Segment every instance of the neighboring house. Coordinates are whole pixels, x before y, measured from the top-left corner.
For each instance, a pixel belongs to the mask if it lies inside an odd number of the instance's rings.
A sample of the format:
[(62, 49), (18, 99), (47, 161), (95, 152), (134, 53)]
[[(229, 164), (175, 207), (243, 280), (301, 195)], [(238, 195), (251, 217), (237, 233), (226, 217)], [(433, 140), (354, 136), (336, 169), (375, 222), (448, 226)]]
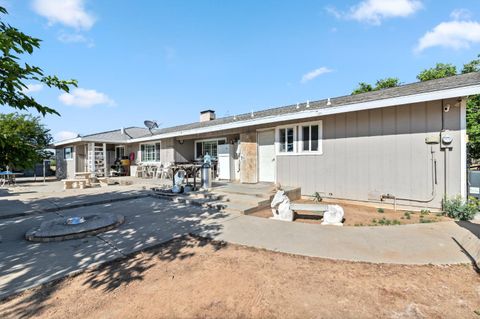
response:
[[(244, 183), (271, 182), (300, 187), (304, 196), (318, 192), (326, 197), (364, 201), (379, 201), (382, 195), (397, 198), (398, 204), (436, 208), (441, 207), (442, 196), (466, 195), (466, 96), (480, 93), (480, 72), (440, 79), (404, 85), (394, 88), (270, 109), (262, 111), (215, 119), (215, 113), (210, 110), (201, 113), (200, 122), (150, 131), (140, 128), (130, 128), (85, 136), (56, 143), (58, 166), (63, 161), (64, 168), (57, 177), (72, 177), (74, 171), (94, 170), (89, 163), (88, 152), (97, 152), (110, 164), (118, 154), (134, 154), (135, 162), (182, 162), (200, 159), (207, 152), (215, 158), (231, 159), (230, 163), (236, 163), (235, 169), (226, 175), (220, 166), (221, 176)], [(105, 172), (99, 172), (107, 175), (109, 166), (105, 164)]]

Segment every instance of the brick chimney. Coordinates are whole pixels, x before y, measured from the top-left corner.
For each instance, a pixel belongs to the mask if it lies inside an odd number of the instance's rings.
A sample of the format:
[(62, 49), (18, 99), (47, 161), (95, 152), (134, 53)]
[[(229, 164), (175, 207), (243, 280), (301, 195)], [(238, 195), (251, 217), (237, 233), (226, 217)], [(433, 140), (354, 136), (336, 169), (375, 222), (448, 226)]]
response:
[(213, 110), (205, 110), (200, 112), (200, 122), (204, 122), (208, 121), (215, 120), (215, 111)]

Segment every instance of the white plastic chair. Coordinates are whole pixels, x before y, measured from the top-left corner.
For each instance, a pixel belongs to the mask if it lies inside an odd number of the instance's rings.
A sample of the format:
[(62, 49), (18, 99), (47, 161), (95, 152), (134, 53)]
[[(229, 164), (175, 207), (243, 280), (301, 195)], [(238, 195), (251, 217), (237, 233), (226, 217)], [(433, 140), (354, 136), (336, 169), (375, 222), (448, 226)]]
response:
[(173, 165), (169, 162), (164, 163), (157, 173), (158, 174), (160, 179), (171, 179), (172, 177), (171, 166)]

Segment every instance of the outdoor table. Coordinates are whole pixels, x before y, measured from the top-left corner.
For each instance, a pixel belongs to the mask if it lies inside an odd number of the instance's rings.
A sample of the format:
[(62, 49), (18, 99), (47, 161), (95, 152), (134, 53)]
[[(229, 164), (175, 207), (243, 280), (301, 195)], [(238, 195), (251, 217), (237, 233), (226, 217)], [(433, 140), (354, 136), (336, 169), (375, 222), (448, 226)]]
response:
[[(176, 163), (169, 168), (172, 170), (172, 180), (173, 186), (175, 186), (175, 182), (174, 177), (177, 171), (181, 169), (186, 170), (184, 171), (190, 170), (190, 171), (193, 175), (194, 182), (193, 189), (196, 190), (196, 176), (198, 171), (201, 167), (203, 165), (191, 163)], [(188, 180), (188, 175), (187, 177), (187, 182)]]
[(79, 177), (83, 178), (87, 180), (87, 186), (90, 186), (91, 185), (90, 178), (92, 174), (91, 172), (76, 172), (75, 175), (75, 177)]
[(4, 172), (0, 172), (0, 175), (2, 178), (0, 182), (0, 187), (4, 187), (6, 183), (7, 184), (12, 184), (16, 185), (15, 177), (18, 175), (24, 175), (21, 173), (16, 173), (9, 171), (2, 171)]

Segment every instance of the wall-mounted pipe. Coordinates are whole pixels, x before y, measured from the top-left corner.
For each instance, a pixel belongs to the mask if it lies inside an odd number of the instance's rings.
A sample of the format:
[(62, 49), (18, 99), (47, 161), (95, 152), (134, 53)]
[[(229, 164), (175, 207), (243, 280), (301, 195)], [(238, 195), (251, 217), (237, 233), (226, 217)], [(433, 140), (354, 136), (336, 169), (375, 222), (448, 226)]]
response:
[(396, 211), (396, 200), (409, 201), (421, 203), (428, 203), (435, 199), (436, 195), (437, 175), (436, 165), (435, 152), (432, 145), (431, 147), (430, 145), (431, 150), (430, 149), (431, 153), (432, 175), (432, 186), (431, 197), (426, 199), (420, 199), (406, 198), (398, 197), (393, 194), (382, 194), (380, 198), (383, 202), (384, 199), (393, 199), (394, 201), (394, 207)]

